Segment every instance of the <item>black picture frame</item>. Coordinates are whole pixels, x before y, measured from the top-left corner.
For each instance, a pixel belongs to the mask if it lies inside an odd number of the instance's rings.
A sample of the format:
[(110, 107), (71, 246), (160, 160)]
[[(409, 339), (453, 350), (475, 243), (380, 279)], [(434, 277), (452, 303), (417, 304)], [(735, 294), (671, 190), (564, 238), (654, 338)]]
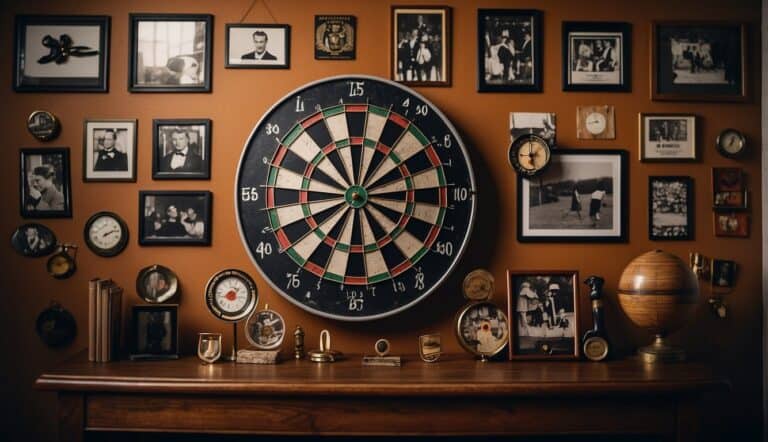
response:
[(711, 271), (710, 270), (711, 277), (710, 281), (713, 287), (721, 289), (724, 288), (733, 288), (735, 284), (735, 280), (737, 275), (738, 267), (736, 261), (719, 259), (716, 258), (712, 260)]
[[(314, 15), (314, 56), (315, 60), (356, 60), (357, 35), (357, 20), (355, 16), (351, 15)], [(333, 48), (330, 43), (325, 42), (327, 36), (330, 41), (332, 34), (337, 34), (339, 40), (344, 40), (341, 48)], [(337, 32), (328, 33), (328, 25), (335, 26), (340, 26)]]
[[(225, 68), (230, 69), (290, 69), (291, 27), (287, 24), (255, 24), (231, 23), (225, 25)], [(282, 54), (278, 53), (274, 55), (275, 59), (268, 62), (257, 63), (265, 59), (257, 60), (253, 60), (253, 62), (237, 62), (238, 58), (231, 58), (232, 53), (234, 52), (231, 46), (233, 42), (232, 33), (239, 30), (247, 30), (251, 33), (259, 31), (270, 33), (276, 30), (282, 31), (283, 37)], [(270, 53), (270, 47), (267, 46), (266, 53), (271, 54), (275, 52), (274, 48)], [(238, 60), (246, 60), (242, 55)], [(282, 63), (279, 61), (283, 59)]]
[[(452, 8), (447, 6), (429, 5), (431, 6), (396, 5), (391, 7), (390, 64), (390, 75), (392, 80), (405, 85), (414, 86), (451, 87), (452, 75)], [(439, 45), (440, 58), (438, 62), (433, 53), (439, 51), (430, 50), (431, 62), (435, 69), (434, 79), (423, 80), (418, 78), (422, 76), (421, 72), (416, 72), (417, 79), (408, 79), (407, 68), (400, 65), (406, 54), (401, 55), (401, 42), (400, 37), (408, 29), (412, 32), (417, 29), (420, 38), (427, 36), (427, 32), (422, 30), (420, 25), (416, 28), (406, 28), (402, 25), (400, 20), (413, 16), (418, 20), (419, 15), (439, 15), (442, 28), (432, 34), (440, 36)], [(430, 69), (426, 76), (432, 76), (432, 70)], [(429, 26), (425, 21), (423, 25), (427, 30)], [(404, 42), (410, 46), (409, 42)]]
[[(72, 218), (70, 156), (68, 147), (52, 147), (50, 148), (20, 148), (20, 213), (23, 218)], [(34, 180), (35, 171), (36, 167), (48, 167), (48, 171), (42, 171), (49, 176), (38, 175), (37, 181), (44, 185), (49, 181), (56, 193), (50, 193), (51, 197), (31, 195), (30, 186), (30, 180)], [(48, 162), (42, 162), (38, 165), (27, 164), (28, 159), (32, 156), (48, 156)], [(61, 199), (61, 209), (35, 208), (33, 207), (53, 204), (57, 206), (60, 204)], [(59, 159), (49, 158), (58, 155)], [(27, 170), (31, 166), (33, 170)]]
[[(131, 309), (131, 329), (129, 355), (129, 360), (163, 360), (179, 358), (179, 345), (178, 304), (160, 304), (158, 305), (134, 305)], [(146, 341), (147, 336), (150, 332), (150, 327), (153, 327), (152, 335), (162, 335), (157, 343), (150, 346)], [(162, 329), (157, 325), (159, 320), (155, 318), (161, 318)], [(139, 328), (143, 325), (146, 330), (142, 333)], [(166, 336), (168, 336), (168, 341), (164, 342)], [(149, 321), (155, 321), (152, 325)], [(142, 335), (145, 339), (141, 339)]]
[[(631, 36), (632, 24), (625, 22), (562, 22), (562, 91), (617, 92), (631, 92), (632, 55), (631, 50)], [(586, 60), (586, 65), (580, 65), (583, 73), (583, 79), (576, 79), (576, 74), (581, 71), (571, 68), (577, 56), (578, 49), (575, 44), (577, 37), (587, 41), (594, 40), (596, 45), (599, 40), (620, 39), (619, 51), (613, 50), (614, 58), (618, 65), (618, 75), (614, 75), (615, 70), (605, 69), (597, 65), (605, 62), (601, 60), (593, 64), (593, 60)], [(590, 45), (585, 47), (591, 51), (598, 50)], [(604, 78), (614, 76), (619, 78)], [(617, 58), (615, 52), (619, 52)]]
[[(154, 191), (148, 190), (139, 192), (138, 215), (139, 236), (138, 240), (140, 245), (144, 246), (161, 245), (205, 246), (211, 245), (212, 229), (212, 200), (213, 194), (209, 191)], [(181, 224), (185, 222), (182, 213), (191, 206), (197, 215), (202, 218), (202, 233), (192, 234)], [(167, 218), (171, 205), (175, 207), (174, 225), (170, 227)], [(198, 200), (187, 201), (183, 207), (179, 202), (168, 202), (172, 198), (188, 199), (193, 198)], [(197, 228), (199, 233), (199, 225), (194, 225), (190, 228)], [(147, 202), (149, 197), (154, 198), (153, 202)], [(158, 204), (157, 197), (164, 199)], [(157, 205), (161, 206), (162, 211), (158, 210)], [(153, 212), (147, 212), (148, 207)]]
[[(478, 47), (477, 51), (477, 80), (478, 84), (477, 88), (478, 92), (542, 92), (542, 69), (543, 65), (542, 54), (543, 35), (542, 28), (542, 12), (538, 10), (510, 9), (478, 9), (477, 16)], [(523, 53), (522, 57), (523, 63), (519, 63), (519, 58), (512, 58), (516, 70), (520, 70), (520, 65), (524, 68), (528, 65), (531, 70), (529, 83), (509, 84), (510, 79), (504, 80), (507, 70), (500, 61), (501, 67), (501, 77), (499, 84), (488, 83), (490, 79), (495, 76), (495, 70), (491, 67), (490, 77), (486, 78), (488, 74), (485, 61), (492, 63), (493, 58), (491, 48), (493, 41), (487, 28), (491, 20), (499, 20), (503, 18), (508, 20), (517, 19), (530, 19), (532, 29), (529, 35), (531, 36), (530, 62), (526, 61), (527, 57)], [(498, 28), (503, 39), (504, 29)], [(525, 46), (525, 40), (522, 41), (521, 48)], [(512, 40), (516, 41), (511, 34)], [(516, 54), (511, 57), (518, 57)]]
[[(129, 33), (130, 50), (129, 54), (128, 91), (136, 92), (210, 92), (212, 82), (211, 78), (212, 70), (212, 51), (213, 15), (207, 14), (155, 14), (133, 13), (129, 15), (130, 28)], [(159, 67), (151, 74), (165, 79), (158, 84), (140, 84), (137, 71), (142, 58), (139, 53), (139, 27), (142, 22), (199, 22), (204, 24), (205, 34), (202, 39), (205, 46), (201, 59), (197, 60), (193, 54), (174, 54), (171, 58), (177, 59), (179, 63), (170, 63), (174, 69), (182, 69), (197, 62), (197, 66), (204, 77), (202, 82), (187, 85), (174, 83), (182, 83), (183, 75), (167, 66)], [(178, 79), (173, 78), (178, 75)]]
[[(135, 182), (137, 174), (137, 133), (138, 119), (85, 119), (83, 126), (83, 166), (82, 178), (84, 182)], [(101, 155), (97, 153), (97, 137), (102, 144), (108, 132), (112, 132), (114, 137), (116, 157), (107, 160), (112, 161), (116, 158), (124, 158), (125, 168), (121, 170), (100, 167)], [(102, 139), (96, 136), (97, 131), (102, 132)], [(119, 147), (125, 149), (124, 153), (119, 151)], [(118, 167), (123, 168), (122, 163)]]
[[(654, 241), (665, 240), (674, 240), (678, 241), (691, 240), (695, 238), (694, 232), (695, 228), (694, 215), (694, 183), (692, 177), (688, 176), (648, 176), (648, 231), (649, 239)], [(677, 183), (685, 186), (683, 195), (678, 194), (676, 198), (684, 198), (685, 212), (681, 214), (681, 210), (674, 211), (674, 207), (670, 212), (657, 213), (656, 209), (658, 204), (666, 203), (658, 200), (663, 196), (657, 190), (654, 183), (663, 183), (670, 184)], [(685, 217), (685, 225), (671, 224), (661, 225), (661, 220), (656, 224), (657, 214), (659, 218), (665, 215), (667, 220), (675, 221), (671, 218), (679, 219), (680, 215)], [(665, 189), (658, 188), (660, 192)]]
[[(208, 119), (153, 119), (152, 177), (156, 180), (163, 180), (174, 179), (201, 180), (210, 179), (211, 159), (211, 131), (212, 121)], [(176, 132), (183, 132), (187, 138), (187, 151), (184, 164), (178, 168), (187, 170), (170, 171), (173, 152), (169, 150), (162, 151), (169, 144), (176, 144), (168, 137), (174, 137)], [(192, 140), (190, 133), (192, 129), (182, 131), (178, 129), (185, 126), (197, 126), (196, 140)], [(200, 135), (200, 128), (204, 133)], [(164, 131), (164, 127), (169, 128)]]
[(15, 251), (21, 255), (26, 257), (35, 258), (46, 256), (54, 252), (58, 247), (58, 242), (55, 234), (51, 229), (44, 225), (36, 223), (27, 223), (18, 227), (11, 236), (11, 244)]
[[(110, 29), (111, 20), (110, 16), (92, 15), (16, 15), (15, 22), (14, 61), (13, 76), (13, 89), (17, 92), (108, 92)], [(28, 72), (27, 64), (39, 56), (54, 56), (53, 51), (41, 43), (36, 54), (28, 54), (28, 38), (27, 31), (29, 26), (73, 27), (94, 26), (99, 28), (97, 66), (98, 72), (96, 76), (69, 76), (63, 67), (68, 66), (68, 62), (59, 64), (53, 59), (46, 64), (48, 73), (44, 76)], [(74, 57), (70, 54), (69, 59), (74, 59), (80, 64), (94, 56), (91, 55)], [(71, 46), (85, 46), (89, 49), (93, 48), (74, 37)], [(62, 33), (63, 29), (55, 31), (58, 35), (45, 34), (56, 40), (60, 39), (62, 35), (70, 35)], [(61, 71), (60, 76), (51, 76), (50, 71)], [(80, 48), (80, 53), (87, 53), (88, 49)], [(52, 44), (60, 42), (52, 40)]]

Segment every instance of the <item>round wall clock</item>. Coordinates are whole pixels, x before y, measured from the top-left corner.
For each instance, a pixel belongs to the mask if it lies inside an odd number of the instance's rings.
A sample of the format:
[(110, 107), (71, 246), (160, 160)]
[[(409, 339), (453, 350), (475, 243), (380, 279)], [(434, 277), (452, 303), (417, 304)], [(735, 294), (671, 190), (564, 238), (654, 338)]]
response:
[(261, 350), (272, 350), (278, 348), (284, 340), (286, 328), (284, 319), (280, 314), (265, 307), (265, 310), (254, 312), (245, 323), (246, 337), (253, 346)]
[(409, 308), (433, 292), (458, 263), (471, 233), (475, 210), (475, 185), (470, 159), (457, 131), (440, 111), (422, 96), (398, 83), (365, 75), (327, 78), (299, 88), (276, 103), (256, 125), (242, 152), (236, 183), (236, 210), (241, 236), (253, 262), (272, 287), (287, 300), (312, 313), (332, 319), (360, 321), (386, 317)]
[(115, 256), (124, 250), (128, 242), (128, 228), (125, 222), (116, 214), (109, 212), (98, 212), (89, 218), (85, 225), (84, 234), (86, 245), (96, 254), (103, 257), (110, 257)]
[(213, 315), (222, 320), (232, 322), (240, 321), (253, 312), (258, 301), (257, 286), (250, 276), (240, 270), (228, 269), (219, 272), (210, 278), (206, 286), (205, 293), (206, 306)]
[(738, 158), (744, 154), (747, 145), (745, 136), (737, 130), (733, 129), (726, 129), (721, 132), (716, 141), (716, 146), (719, 153), (723, 156), (729, 158)]
[(549, 164), (551, 157), (551, 148), (546, 140), (536, 135), (530, 134), (526, 134), (515, 139), (510, 146), (508, 152), (508, 158), (509, 162), (516, 171), (524, 176), (529, 177), (534, 176), (540, 172)]
[(168, 268), (161, 265), (156, 264), (141, 269), (137, 277), (136, 285), (137, 293), (145, 302), (153, 304), (163, 303), (169, 301), (177, 295), (178, 287), (178, 279), (175, 273)]

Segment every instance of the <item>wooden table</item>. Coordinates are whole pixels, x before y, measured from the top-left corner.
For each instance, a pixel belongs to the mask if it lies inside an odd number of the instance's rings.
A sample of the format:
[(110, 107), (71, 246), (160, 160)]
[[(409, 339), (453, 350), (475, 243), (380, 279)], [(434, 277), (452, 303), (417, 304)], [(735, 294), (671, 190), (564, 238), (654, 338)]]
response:
[(58, 391), (58, 420), (60, 441), (81, 441), (85, 431), (131, 431), (305, 435), (446, 435), (613, 434), (660, 435), (664, 440), (695, 441), (697, 422), (696, 403), (699, 393), (730, 388), (727, 380), (704, 364), (688, 363), (650, 367), (635, 359), (601, 363), (579, 362), (480, 362), (463, 355), (446, 356), (435, 364), (422, 363), (417, 357), (408, 357), (402, 367), (362, 367), (359, 355), (331, 365), (292, 360), (271, 366), (219, 363), (205, 366), (192, 356), (173, 361), (90, 363), (83, 355), (59, 367), (45, 372), (35, 381), (38, 389)]

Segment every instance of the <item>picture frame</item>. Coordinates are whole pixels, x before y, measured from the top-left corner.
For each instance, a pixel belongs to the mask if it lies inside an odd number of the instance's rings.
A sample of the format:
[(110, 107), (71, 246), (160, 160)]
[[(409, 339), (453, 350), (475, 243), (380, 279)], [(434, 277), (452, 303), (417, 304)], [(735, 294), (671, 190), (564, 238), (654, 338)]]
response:
[(715, 192), (713, 196), (713, 209), (721, 211), (724, 210), (743, 210), (748, 208), (748, 191), (744, 190), (745, 191), (729, 191)]
[[(538, 10), (510, 9), (478, 9), (477, 17), (478, 41), (478, 65), (478, 92), (541, 92), (543, 87), (542, 60), (543, 35), (542, 28), (542, 12)], [(509, 50), (512, 43), (514, 50)]]
[(287, 24), (254, 24), (230, 23), (225, 25), (225, 68), (246, 69), (290, 69), (291, 26)]
[(357, 21), (355, 16), (349, 15), (315, 15), (314, 20), (314, 56), (315, 60), (354, 60), (356, 57), (357, 33)]
[(638, 119), (639, 123), (639, 159), (643, 162), (663, 162), (694, 161), (698, 160), (696, 143), (697, 117), (691, 114), (672, 114), (640, 113)]
[(715, 237), (739, 237), (744, 238), (749, 237), (750, 231), (750, 221), (749, 214), (744, 212), (729, 212), (725, 213), (721, 212), (713, 212), (714, 230)]
[(712, 167), (712, 183), (713, 193), (724, 192), (742, 192), (746, 190), (744, 171), (740, 168), (736, 167)]
[(631, 36), (632, 24), (625, 22), (580, 22), (571, 21), (562, 23), (562, 91), (619, 92), (631, 92), (631, 48)]
[(732, 288), (735, 284), (735, 280), (737, 269), (736, 261), (717, 259), (712, 259), (711, 276), (711, 283), (714, 287), (721, 288)]
[(492, 358), (500, 353), (508, 346), (510, 323), (503, 310), (493, 303), (488, 301), (476, 301), (468, 303), (456, 316), (456, 338), (463, 349), (485, 360)]
[(138, 121), (134, 119), (85, 119), (83, 127), (83, 182), (98, 181), (135, 182), (137, 167), (137, 129)]
[[(130, 45), (128, 87), (130, 92), (211, 92), (213, 15), (207, 14), (129, 14), (130, 29), (129, 38)], [(166, 48), (159, 52), (157, 48)], [(148, 52), (146, 57), (144, 51)]]
[(211, 157), (211, 127), (212, 123), (210, 119), (154, 119), (153, 124), (152, 178), (156, 180), (175, 179), (210, 179)]
[(72, 218), (70, 167), (69, 147), (52, 147), (50, 148), (20, 148), (20, 213), (23, 218)]
[[(428, 86), (447, 87), (451, 85), (451, 56), (452, 8), (445, 6), (391, 6), (391, 77), (394, 81), (411, 86)], [(423, 41), (425, 46), (420, 46)]]
[(543, 139), (551, 146), (557, 146), (556, 135), (556, 114), (547, 112), (509, 112), (509, 125), (511, 140), (511, 144), (517, 139), (522, 136), (533, 134)]
[(179, 339), (178, 304), (156, 304), (154, 305), (135, 305), (131, 307), (131, 330), (129, 352), (129, 360), (163, 360), (179, 358)]
[(529, 180), (518, 174), (517, 185), (517, 238), (519, 242), (626, 242), (628, 237), (628, 170), (627, 151), (618, 149), (558, 149), (552, 151), (550, 165), (540, 174)]
[(139, 191), (139, 245), (202, 245), (206, 246), (211, 244), (212, 214), (212, 193), (208, 191)]
[(508, 316), (510, 326), (508, 351), (510, 360), (525, 359), (578, 359), (580, 354), (579, 311), (579, 279), (577, 270), (530, 270), (514, 271), (506, 270), (507, 284)]
[[(108, 92), (110, 34), (111, 20), (110, 16), (92, 15), (17, 15), (15, 21), (13, 87), (16, 92)], [(69, 52), (65, 53), (58, 48), (62, 46), (69, 46)]]
[(688, 176), (649, 176), (648, 183), (648, 224), (649, 240), (694, 240), (694, 214), (693, 179)]
[(34, 223), (26, 223), (16, 228), (11, 237), (11, 244), (15, 251), (21, 255), (26, 257), (35, 258), (46, 256), (54, 252), (58, 247), (58, 242), (55, 233), (45, 225)]
[(658, 21), (651, 24), (651, 99), (658, 101), (729, 101), (740, 102), (747, 101), (747, 71), (746, 58), (747, 32), (745, 23), (718, 21)]

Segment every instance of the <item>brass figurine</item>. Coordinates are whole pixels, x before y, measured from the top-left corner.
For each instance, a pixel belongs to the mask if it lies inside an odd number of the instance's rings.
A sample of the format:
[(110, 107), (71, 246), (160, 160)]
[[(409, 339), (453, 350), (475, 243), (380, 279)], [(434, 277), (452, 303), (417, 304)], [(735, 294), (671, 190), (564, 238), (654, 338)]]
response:
[(295, 359), (299, 360), (305, 358), (305, 354), (304, 341), (305, 333), (300, 325), (296, 325), (294, 333), (294, 339), (295, 343), (294, 350), (294, 355)]

